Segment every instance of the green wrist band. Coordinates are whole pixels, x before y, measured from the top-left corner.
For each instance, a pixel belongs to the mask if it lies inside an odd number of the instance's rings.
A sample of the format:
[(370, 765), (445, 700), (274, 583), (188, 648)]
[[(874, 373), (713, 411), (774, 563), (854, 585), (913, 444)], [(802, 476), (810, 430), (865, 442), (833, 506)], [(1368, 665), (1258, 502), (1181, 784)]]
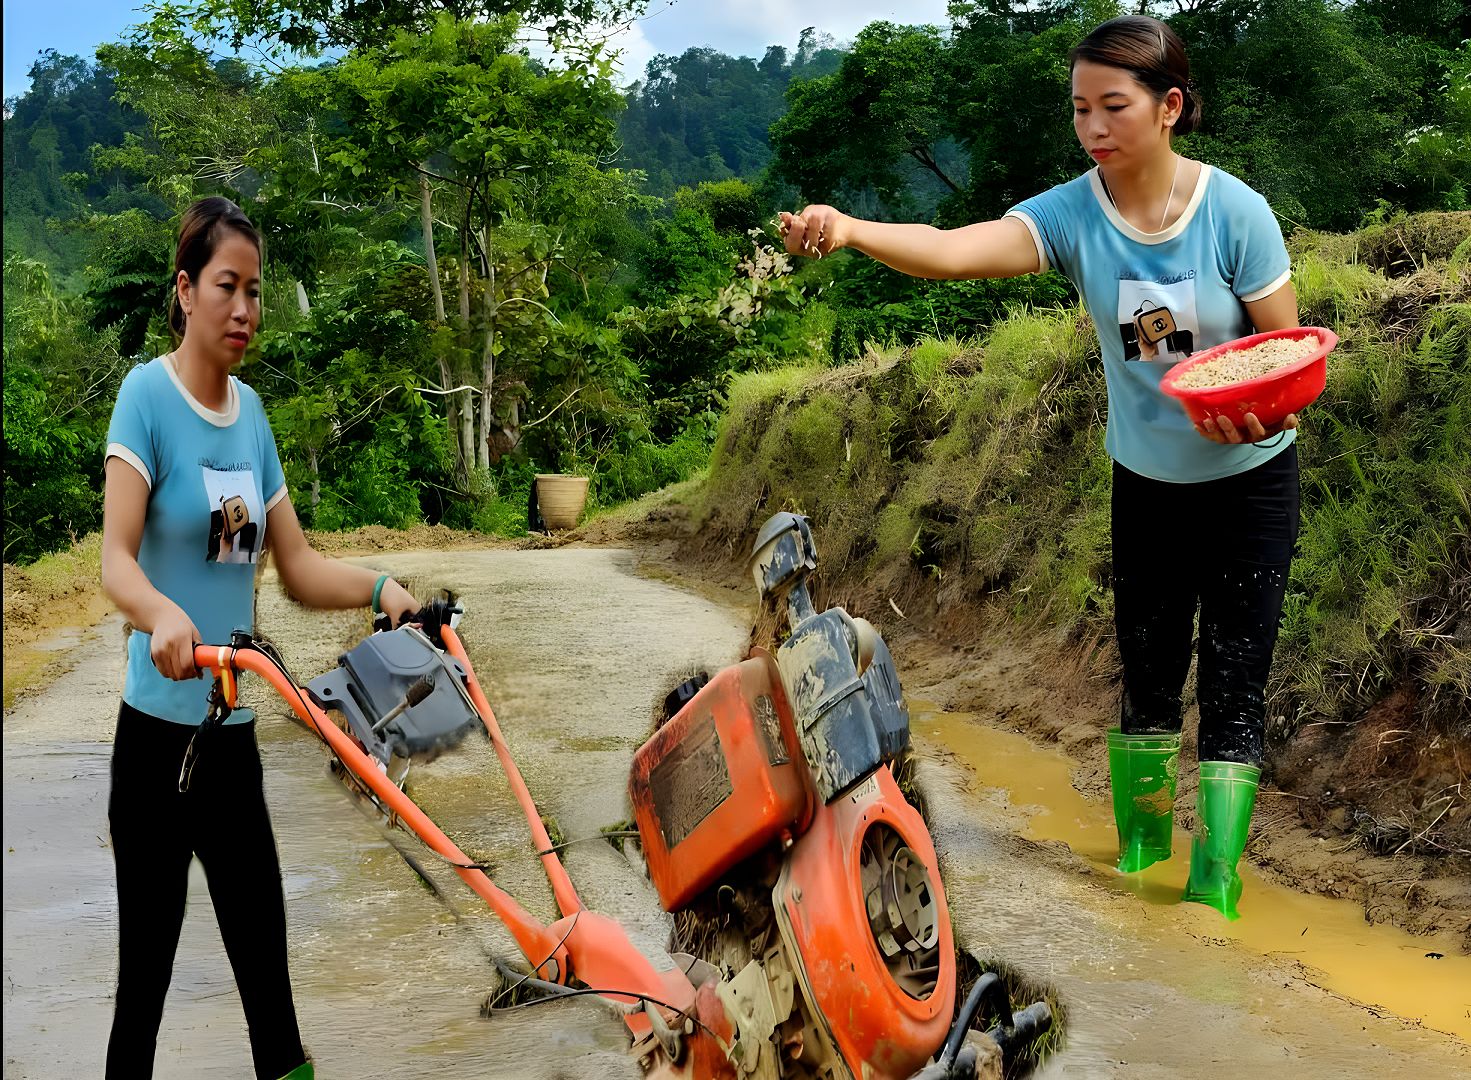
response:
[(374, 614), (379, 614), (382, 610), (380, 606), (381, 595), (384, 584), (389, 580), (390, 576), (387, 572), (378, 577), (372, 592), (371, 608)]

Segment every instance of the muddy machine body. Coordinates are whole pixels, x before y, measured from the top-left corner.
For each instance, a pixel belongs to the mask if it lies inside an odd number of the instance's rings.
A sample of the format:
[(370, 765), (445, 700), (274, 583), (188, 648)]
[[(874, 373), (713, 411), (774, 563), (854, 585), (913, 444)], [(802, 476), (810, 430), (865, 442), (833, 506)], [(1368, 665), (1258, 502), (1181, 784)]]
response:
[[(456, 633), (458, 609), (451, 601), (428, 605), (413, 625), (373, 635), (342, 657), (336, 670), (298, 687), (276, 655), (241, 634), (228, 646), (199, 646), (195, 660), (216, 672), (216, 695), (228, 712), (240, 670), (263, 675), (332, 751), (336, 768), (392, 821), (409, 829), (444, 860), (505, 921), (526, 959), (531, 982), (551, 994), (572, 987), (599, 994), (620, 1011), (636, 1056), (648, 1075), (703, 1080), (948, 1077), (973, 1076), (975, 1054), (956, 1053), (984, 995), (973, 991), (957, 1015), (957, 959), (936, 854), (924, 821), (900, 790), (893, 767), (909, 745), (909, 723), (892, 657), (872, 626), (838, 608), (816, 611), (806, 585), (817, 558), (806, 519), (781, 513), (761, 528), (750, 566), (762, 598), (784, 610), (790, 634), (774, 655), (758, 649), (745, 661), (682, 685), (670, 699), (669, 717), (635, 754), (628, 788), (649, 877), (677, 926), (708, 929), (701, 948), (672, 946), (668, 955), (646, 956), (615, 921), (585, 908), (559, 859)], [(410, 759), (450, 748), (468, 727), (484, 725), (523, 811), (562, 917), (548, 926), (537, 921), (450, 840), (402, 791)], [(1047, 1024), (1045, 1005), (1010, 1017), (992, 995), (1000, 1033), (1017, 1043)]]
[(760, 942), (739, 968), (740, 947), (727, 948), (724, 968), (736, 971), (717, 988), (736, 1027), (736, 1076), (909, 1076), (926, 1063), (945, 1039), (954, 1015), (957, 965), (934, 848), (922, 818), (901, 794), (890, 767), (908, 745), (909, 725), (892, 659), (873, 627), (837, 608), (816, 612), (806, 585), (817, 559), (806, 520), (784, 513), (769, 521), (758, 537), (750, 569), (763, 599), (785, 609), (790, 635), (774, 655), (762, 652), (714, 676), (636, 754), (629, 788), (650, 874), (666, 910), (679, 913), (723, 892), (748, 941)]

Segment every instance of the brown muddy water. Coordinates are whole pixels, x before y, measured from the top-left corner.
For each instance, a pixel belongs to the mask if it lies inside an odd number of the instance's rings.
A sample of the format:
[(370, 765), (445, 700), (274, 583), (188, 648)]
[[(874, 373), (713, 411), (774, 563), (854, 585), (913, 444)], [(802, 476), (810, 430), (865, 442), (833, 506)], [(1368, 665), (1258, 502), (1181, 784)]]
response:
[[(1185, 1077), (1224, 1067), (1235, 1076), (1457, 1076), (1471, 1068), (1468, 1044), (1432, 1028), (1466, 1031), (1467, 961), (1447, 948), (1445, 961), (1422, 959), (1435, 945), (1368, 928), (1350, 905), (1274, 893), (1249, 876), (1241, 922), (1228, 925), (1207, 908), (1169, 903), (1187, 848), (1130, 894), (1112, 873), (1109, 810), (1076, 797), (1063, 761), (968, 719), (923, 710), (916, 699), (914, 739), (959, 941), (1057, 994), (1069, 1020), (1064, 1044), (1042, 1075)], [(488, 957), (515, 958), (510, 938), (473, 894), (400, 832), (391, 839), (344, 795), (315, 739), (289, 721), (281, 703), (258, 695), (259, 736), (287, 894), (293, 979), (304, 1037), (323, 1077), (634, 1077), (619, 1022), (604, 1006), (583, 999), (480, 1018), (480, 1002), (500, 985)], [(369, 560), (422, 592), (444, 584), (461, 592), (469, 609), (461, 629), (480, 677), (535, 798), (569, 840), (626, 819), (624, 787), (631, 754), (648, 729), (651, 703), (691, 669), (737, 660), (753, 613), (640, 577), (632, 552), (570, 548), (543, 552), (435, 552), (383, 555)], [(97, 657), (7, 710), (4, 719), (4, 1077), (100, 1076), (116, 969), (116, 901), (105, 819), (110, 746), (122, 673), (121, 627), (113, 618), (80, 640)], [(197, 865), (158, 1050), (158, 1077), (232, 1077), (250, 1075), (244, 1019)], [(460, 749), (414, 771), (408, 790), (471, 856), (498, 864), (494, 878), (541, 919), (556, 915), (521, 818), (487, 741), (474, 734)], [(640, 945), (662, 946), (670, 928), (639, 868), (597, 839), (568, 848), (565, 862), (587, 905), (621, 919)], [(361, 614), (313, 614), (290, 604), (267, 579), (258, 620), (302, 681), (324, 671), (366, 627)], [(435, 899), (393, 846), (413, 852), (449, 902)]]

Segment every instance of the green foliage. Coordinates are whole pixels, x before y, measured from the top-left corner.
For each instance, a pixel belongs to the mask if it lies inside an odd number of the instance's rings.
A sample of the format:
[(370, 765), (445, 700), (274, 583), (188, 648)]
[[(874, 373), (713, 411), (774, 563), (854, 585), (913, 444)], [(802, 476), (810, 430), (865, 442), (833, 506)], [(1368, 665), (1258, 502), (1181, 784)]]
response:
[[(366, 4), (351, 0), (277, 0), (264, 4), (250, 0), (166, 0), (145, 9), (151, 17), (145, 31), (152, 40), (168, 40), (187, 37), (229, 42), (237, 51), (246, 44), (270, 57), (292, 52), (314, 57), (333, 49), (370, 47), (400, 31), (423, 32), (446, 12), (466, 20), (518, 16), (541, 28), (550, 40), (565, 44), (579, 43), (587, 29), (615, 24), (644, 10), (645, 0), (478, 0), (446, 4), (429, 0), (379, 0)], [(600, 43), (596, 36), (585, 47), (596, 49)]]
[(126, 355), (137, 356), (148, 337), (151, 326), (160, 337), (166, 332), (169, 303), (173, 293), (171, 278), (172, 260), (170, 225), (142, 209), (133, 208), (114, 215), (96, 215), (83, 222), (80, 230), (88, 237), (90, 250), (86, 270), (87, 296), (91, 304), (90, 323), (95, 328), (117, 327), (119, 349)]
[(831, 283), (823, 297), (837, 312), (828, 349), (835, 358), (848, 359), (862, 355), (867, 348), (915, 342), (927, 336), (970, 336), (980, 333), (1015, 307), (1050, 306), (1071, 302), (1075, 295), (1067, 280), (1055, 272), (1010, 279), (988, 279), (964, 281), (938, 281), (909, 277), (866, 257), (841, 252), (833, 259)]
[(1423, 124), (1404, 138), (1398, 164), (1405, 174), (1409, 184), (1428, 193), (1420, 201), (1433, 206), (1436, 195), (1441, 199), (1441, 208), (1454, 211), (1468, 209), (1468, 190), (1471, 186), (1471, 39), (1462, 40), (1449, 65), (1442, 89), (1445, 107), (1440, 121)]
[(589, 505), (595, 508), (613, 506), (688, 479), (706, 466), (714, 436), (714, 424), (703, 416), (698, 418), (666, 444), (655, 441), (647, 430), (630, 430), (620, 444), (599, 461), (590, 486)]
[(96, 460), (102, 455), (96, 431), (54, 422), (52, 408), (41, 375), (27, 367), (7, 363), (3, 390), (5, 463), (4, 474), (5, 561), (27, 563), (48, 551), (75, 540), (100, 524), (101, 504), (96, 487)]
[(101, 519), (101, 471), (107, 419), (94, 402), (111, 402), (125, 369), (113, 333), (96, 333), (83, 320), (80, 303), (58, 295), (43, 264), (13, 255), (4, 262), (4, 489), (5, 561), (26, 563), (97, 528)]
[(715, 290), (727, 279), (737, 259), (737, 248), (731, 239), (718, 233), (711, 218), (700, 210), (683, 208), (676, 211), (672, 219), (653, 221), (643, 259), (643, 271), (639, 298), (646, 303), (667, 304), (684, 293)]
[(1034, 12), (1027, 4), (989, 3), (954, 6), (952, 31), (877, 23), (862, 31), (836, 74), (792, 86), (789, 111), (772, 129), (775, 175), (797, 185), (813, 202), (837, 198), (863, 216), (957, 224), (998, 215), (1012, 204), (1074, 174), (1084, 160), (1069, 125), (1067, 52), (1091, 24), (1109, 16), (1106, 5), (1049, 4)]
[(769, 46), (760, 61), (729, 57), (709, 48), (691, 48), (678, 57), (659, 55), (649, 62), (644, 79), (631, 86), (619, 125), (622, 162), (647, 174), (651, 193), (672, 197), (677, 189), (735, 178), (751, 179), (761, 174), (771, 157), (767, 129), (783, 114), (785, 90), (793, 80), (827, 74), (837, 66), (841, 55), (830, 37), (810, 28), (804, 30), (794, 52), (778, 45)]
[[(1183, 142), (1181, 149), (1232, 172), (1263, 192), (1286, 222), (1312, 228), (1349, 228), (1381, 196), (1410, 209), (1459, 208), (1471, 187), (1467, 100), (1471, 100), (1471, 62), (1451, 6), (1425, 5), (1420, 18), (1398, 19), (1383, 4), (1337, 4), (1329, 0), (1271, 0), (1267, 2), (1190, 4), (1159, 11), (1185, 41), (1204, 108), (1204, 129)], [(1093, 25), (1120, 12), (1113, 2), (1067, 2), (1036, 5), (992, 0), (951, 5), (951, 32), (876, 22), (861, 32), (836, 73), (792, 85), (788, 112), (772, 126), (773, 172), (814, 201), (835, 200), (861, 216), (958, 224), (997, 216), (1016, 202), (1075, 175), (1087, 165), (1069, 124), (1067, 53)], [(935, 183), (949, 195), (936, 201)]]
[(949, 176), (937, 159), (937, 145), (954, 132), (950, 120), (953, 109), (944, 92), (946, 43), (937, 27), (904, 27), (877, 21), (862, 30), (834, 74), (794, 83), (788, 93), (788, 112), (771, 126), (775, 175), (798, 186), (811, 199), (825, 202), (841, 192), (855, 192), (869, 185), (890, 205), (900, 200), (909, 178), (897, 165), (907, 159), (929, 171), (955, 193), (966, 178)]
[[(1287, 223), (1311, 228), (1348, 229), (1381, 197), (1412, 209), (1443, 209), (1448, 173), (1441, 173), (1428, 143), (1416, 151), (1415, 132), (1425, 137), (1451, 123), (1452, 97), (1444, 91), (1453, 61), (1446, 18), (1408, 19), (1386, 12), (1383, 4), (1340, 5), (1326, 0), (1274, 0), (1244, 12), (1235, 5), (1205, 5), (1170, 20), (1192, 53), (1192, 70), (1205, 102), (1206, 127), (1186, 144), (1202, 157), (1242, 177), (1263, 193)], [(1464, 181), (1467, 166), (1463, 159), (1458, 172)]]
[(719, 181), (702, 181), (696, 188), (682, 188), (675, 192), (674, 201), (678, 210), (692, 210), (704, 214), (719, 234), (744, 239), (751, 231), (761, 228), (761, 197), (756, 188), (744, 179), (730, 179)]
[(324, 282), (309, 313), (263, 330), (241, 373), (265, 398), (298, 513), (310, 528), (348, 528), (371, 523), (402, 525), (422, 520), (431, 485), (447, 483), (452, 466), (433, 407), (414, 389), (431, 369), (429, 334), (422, 322), (393, 302), (423, 303), (423, 266), (403, 246), (387, 242), (358, 250), (354, 271)]
[[(102, 47), (99, 65), (47, 53), (6, 117), (5, 245), (60, 268), (42, 282), (36, 263), (6, 259), (7, 511), (28, 551), (44, 550), (93, 519), (107, 409), (126, 362), (164, 348), (172, 216), (199, 194), (225, 193), (243, 204), (266, 236), (264, 329), (242, 372), (267, 400), (298, 510), (310, 525), (439, 519), (505, 533), (524, 528), (526, 490), (537, 469), (588, 473), (597, 506), (691, 475), (707, 458), (721, 411), (750, 412), (760, 386), (820, 385), (774, 428), (764, 452), (773, 464), (794, 453), (824, 462), (822, 499), (852, 498), (852, 522), (878, 521), (875, 548), (854, 547), (854, 560), (895, 558), (942, 583), (971, 574), (1016, 589), (1021, 607), (1071, 622), (1103, 608), (1096, 452), (1081, 445), (1098, 410), (1095, 374), (1074, 377), (1081, 338), (1034, 323), (1026, 309), (1070, 308), (1074, 295), (1056, 274), (1001, 282), (919, 282), (849, 254), (792, 268), (753, 233), (796, 198), (791, 179), (865, 216), (933, 220), (944, 227), (992, 215), (1085, 165), (1068, 122), (1066, 52), (1114, 3), (954, 3), (949, 31), (874, 23), (845, 51), (814, 29), (756, 61), (701, 49), (655, 60), (626, 96), (616, 93), (587, 17), (641, 6), (616, 0), (497, 0), (468, 9), (423, 2), (185, 0), (155, 5), (129, 39)], [(1375, 402), (1382, 424), (1424, 406), (1418, 363), (1445, 365), (1458, 323), (1424, 333), (1406, 283), (1447, 253), (1443, 234), (1397, 208), (1457, 205), (1471, 188), (1471, 63), (1464, 14), (1440, 0), (1403, 4), (1273, 0), (1257, 4), (1198, 4), (1164, 12), (1187, 39), (1206, 102), (1207, 128), (1184, 146), (1265, 189), (1286, 220), (1335, 225), (1375, 214), (1374, 226), (1350, 238), (1305, 234), (1296, 241), (1295, 275), (1307, 319), (1352, 327), (1369, 310), (1386, 338), (1335, 384), (1344, 401)], [(1075, 485), (1047, 520), (1053, 540), (1035, 539), (1016, 478), (1038, 464), (1024, 448), (1040, 439)], [(843, 401), (856, 369), (829, 365), (893, 343), (916, 346), (861, 407)], [(566, 49), (555, 63), (522, 51), (527, 29), (553, 25)], [(278, 65), (263, 68), (211, 55), (210, 41), (258, 44)], [(796, 472), (750, 498), (807, 499)], [(1386, 579), (1371, 605), (1376, 626), (1400, 586)], [(1461, 430), (1447, 420), (1437, 441), (1451, 459)], [(287, 52), (326, 49), (329, 61), (302, 67)], [(883, 446), (853, 435), (870, 424), (885, 432)], [(874, 501), (898, 475), (907, 495)]]
[(146, 201), (141, 194), (120, 186), (116, 175), (91, 170), (91, 148), (97, 144), (113, 144), (142, 128), (142, 118), (115, 101), (113, 72), (76, 56), (62, 56), (48, 48), (29, 69), (30, 91), (6, 102), (4, 128), (4, 256), (19, 254), (44, 262), (60, 282), (69, 285), (85, 259), (85, 243), (60, 226), (90, 208), (115, 212)]

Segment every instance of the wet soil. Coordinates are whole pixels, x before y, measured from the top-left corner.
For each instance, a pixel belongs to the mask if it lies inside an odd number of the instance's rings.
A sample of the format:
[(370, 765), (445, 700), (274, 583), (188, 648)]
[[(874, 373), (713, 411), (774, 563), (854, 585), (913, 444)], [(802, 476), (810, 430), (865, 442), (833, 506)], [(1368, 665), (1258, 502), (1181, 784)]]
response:
[[(1043, 1075), (1176, 1077), (1226, 1065), (1238, 1074), (1455, 1076), (1471, 1067), (1468, 1043), (1437, 1031), (1471, 1023), (1463, 966), (1441, 968), (1417, 949), (1466, 964), (1442, 938), (1403, 940), (1362, 922), (1352, 902), (1268, 920), (1270, 873), (1249, 881), (1244, 910), (1261, 925), (1303, 921), (1304, 937), (1334, 939), (1311, 956), (1288, 941), (1230, 930), (1212, 910), (1169, 902), (1171, 865), (1129, 893), (1106, 866), (1110, 840), (1094, 757), (1035, 759), (1043, 718), (1065, 713), (1080, 727), (1105, 715), (1079, 698), (1049, 698), (1058, 676), (1019, 651), (955, 651), (891, 613), (863, 610), (888, 636), (915, 708), (914, 743), (959, 942), (980, 959), (1004, 963), (1028, 983), (1054, 993), (1068, 1020), (1063, 1048), (1043, 1069)], [(275, 702), (259, 698), (261, 745), (287, 893), (294, 982), (306, 1040), (328, 1076), (633, 1076), (619, 1021), (594, 1002), (563, 1003), (480, 1018), (479, 1002), (501, 985), (488, 956), (515, 957), (509, 938), (475, 897), (421, 852), (418, 860), (449, 902), (437, 900), (394, 849), (418, 847), (357, 811), (327, 770), (324, 752)], [(366, 558), (422, 592), (443, 585), (462, 593), (470, 610), (463, 627), (470, 654), (534, 795), (569, 840), (627, 818), (623, 789), (630, 754), (647, 730), (652, 703), (693, 666), (728, 663), (742, 652), (755, 611), (748, 582), (728, 572), (702, 574), (692, 590), (667, 583), (690, 572), (671, 544), (640, 552), (603, 548), (395, 553)], [(70, 671), (5, 712), (5, 1076), (97, 1075), (110, 1019), (117, 918), (105, 810), (110, 740), (122, 670), (121, 624), (116, 616), (84, 635), (100, 662)], [(461, 749), (414, 771), (409, 790), (470, 855), (497, 863), (495, 878), (541, 919), (556, 913), (489, 744), (473, 736)], [(248, 1068), (244, 1022), (200, 875), (195, 877), (160, 1046), (158, 1076), (234, 1076)], [(602, 840), (571, 846), (565, 860), (588, 905), (620, 918), (640, 945), (661, 946), (669, 928), (641, 871)], [(310, 613), (285, 600), (270, 579), (261, 593), (260, 623), (302, 680), (327, 668), (342, 648), (368, 629), (361, 613)], [(1363, 952), (1422, 962), (1423, 980), (1354, 961)], [(1006, 745), (1005, 726), (1031, 735)]]
[[(480, 1017), (481, 1001), (503, 986), (491, 958), (517, 959), (510, 938), (477, 897), (403, 833), (386, 834), (332, 778), (321, 746), (256, 686), (245, 698), (259, 709), (258, 732), (287, 896), (293, 979), (303, 1035), (324, 1076), (560, 1078), (636, 1076), (619, 1020), (596, 1002), (580, 1000)], [(470, 611), (461, 627), (473, 662), (539, 805), (570, 840), (626, 818), (623, 790), (630, 754), (647, 730), (655, 689), (690, 664), (723, 664), (739, 657), (747, 633), (740, 612), (636, 576), (631, 552), (426, 552), (367, 560), (425, 592), (442, 585), (458, 590)], [(123, 671), (122, 620), (114, 615), (84, 634), (81, 645), (96, 657), (19, 700), (4, 716), (5, 1077), (100, 1076), (116, 969), (116, 902), (106, 816), (111, 741)], [(249, 1052), (240, 1004), (197, 864), (157, 1056), (159, 1077), (236, 1077), (249, 1074)], [(525, 827), (486, 739), (472, 736), (462, 748), (413, 772), (408, 789), (466, 851), (499, 864), (494, 878), (536, 915), (550, 921), (556, 913)], [(641, 946), (662, 947), (670, 929), (642, 872), (600, 839), (570, 847), (564, 859), (588, 906), (619, 918)], [(342, 648), (368, 630), (362, 612), (312, 613), (288, 601), (268, 574), (260, 595), (259, 622), (301, 680), (329, 668)], [(437, 900), (395, 848), (414, 856), (448, 901)]]

